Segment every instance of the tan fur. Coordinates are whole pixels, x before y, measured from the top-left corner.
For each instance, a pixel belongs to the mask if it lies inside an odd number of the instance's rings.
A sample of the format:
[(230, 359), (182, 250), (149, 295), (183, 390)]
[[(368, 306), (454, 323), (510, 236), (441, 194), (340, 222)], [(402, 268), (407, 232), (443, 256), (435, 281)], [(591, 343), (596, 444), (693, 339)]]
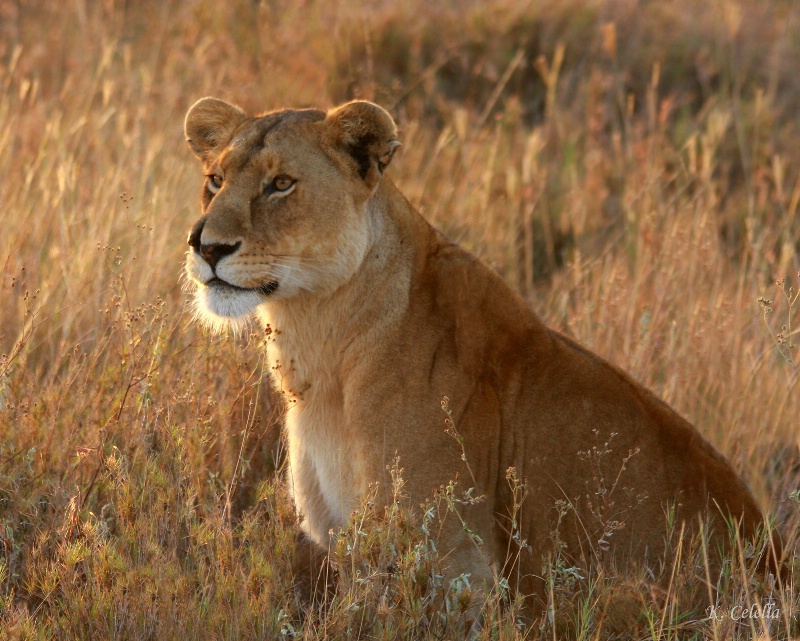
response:
[[(204, 187), (204, 217), (194, 229), (186, 272), (197, 285), (198, 315), (220, 328), (255, 313), (272, 333), (268, 353), (274, 384), (286, 394), (290, 484), (305, 533), (324, 548), (374, 482), (388, 488), (387, 465), (398, 455), (412, 500), (419, 502), (456, 477), (463, 490), (474, 484), (485, 500), (464, 510), (464, 518), (485, 543), (476, 547), (458, 526), (446, 531), (439, 547), (447, 553), (448, 577), (470, 572), (474, 584), (506, 565), (508, 551), (518, 552), (509, 539), (512, 498), (505, 472), (512, 466), (527, 484), (528, 496), (518, 517), (522, 536), (530, 546), (511, 572), (518, 586), (541, 595), (542, 559), (552, 554), (558, 500), (572, 504), (559, 526), (566, 560), (579, 566), (608, 559), (622, 565), (657, 562), (665, 547), (667, 513), (674, 508), (677, 522), (696, 523), (697, 515), (723, 513), (742, 520), (744, 532), (751, 534), (763, 517), (749, 492), (728, 464), (688, 422), (621, 371), (546, 326), (492, 270), (430, 226), (382, 173), (398, 144), (395, 123), (381, 107), (365, 102), (352, 102), (331, 111), (281, 111), (249, 119), (237, 108), (206, 98), (190, 108), (185, 133), (208, 173), (222, 177), (222, 187), (214, 196)], [(445, 430), (441, 400), (447, 395), (474, 480), (461, 459), (461, 447)], [(217, 243), (228, 248), (242, 244), (219, 260), (214, 273), (199, 251)], [(295, 181), (286, 195), (263, 192), (278, 175)], [(206, 283), (215, 276), (246, 291)], [(251, 288), (278, 282), (276, 291), (266, 294)]]

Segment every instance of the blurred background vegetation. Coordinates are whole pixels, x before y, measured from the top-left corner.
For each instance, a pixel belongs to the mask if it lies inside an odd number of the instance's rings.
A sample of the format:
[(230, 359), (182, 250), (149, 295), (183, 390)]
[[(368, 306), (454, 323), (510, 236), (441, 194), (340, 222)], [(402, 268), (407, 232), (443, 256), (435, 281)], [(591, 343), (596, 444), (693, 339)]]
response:
[[(344, 571), (326, 614), (309, 607), (297, 590), (295, 517), (273, 472), (280, 460), (279, 407), (265, 387), (259, 330), (239, 338), (207, 336), (192, 324), (180, 275), (187, 231), (198, 216), (201, 174), (182, 137), (183, 114), (198, 97), (215, 94), (254, 113), (282, 107), (328, 107), (351, 98), (375, 99), (395, 115), (404, 144), (389, 174), (428, 220), (487, 261), (551, 324), (626, 369), (684, 414), (732, 461), (785, 533), (796, 569), (800, 465), (800, 398), (797, 350), (800, 276), (800, 74), (800, 6), (789, 0), (638, 1), (540, 0), (367, 2), (156, 0), (0, 0), (0, 197), (3, 226), (0, 253), (0, 638), (456, 638), (457, 625), (436, 619), (429, 602), (383, 580), (370, 592)], [(797, 632), (798, 591), (786, 589), (781, 622), (744, 625), (684, 619), (643, 588), (638, 603), (658, 621), (642, 638), (783, 638)], [(555, 590), (551, 606), (591, 638), (605, 638), (598, 603)], [(499, 609), (481, 634), (486, 638), (553, 638), (553, 612), (525, 634)], [(751, 593), (747, 576), (725, 598)]]

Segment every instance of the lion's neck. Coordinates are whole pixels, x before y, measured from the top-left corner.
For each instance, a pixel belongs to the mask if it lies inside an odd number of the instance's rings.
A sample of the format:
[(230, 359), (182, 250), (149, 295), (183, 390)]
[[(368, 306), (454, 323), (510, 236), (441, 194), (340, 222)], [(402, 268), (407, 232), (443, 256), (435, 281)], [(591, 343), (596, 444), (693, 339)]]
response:
[(400, 321), (406, 309), (415, 257), (419, 248), (414, 247), (414, 240), (420, 234), (409, 233), (409, 226), (419, 226), (423, 234), (432, 233), (429, 226), (412, 209), (389, 181), (375, 193), (368, 206), (371, 242), (361, 266), (346, 284), (325, 297), (309, 294), (272, 302), (262, 310), (262, 321), (270, 333), (268, 355), (275, 383), (289, 398), (289, 402), (302, 403), (324, 391), (341, 396), (341, 390), (332, 389), (344, 381), (350, 368), (357, 367), (363, 356), (380, 343), (382, 333)]

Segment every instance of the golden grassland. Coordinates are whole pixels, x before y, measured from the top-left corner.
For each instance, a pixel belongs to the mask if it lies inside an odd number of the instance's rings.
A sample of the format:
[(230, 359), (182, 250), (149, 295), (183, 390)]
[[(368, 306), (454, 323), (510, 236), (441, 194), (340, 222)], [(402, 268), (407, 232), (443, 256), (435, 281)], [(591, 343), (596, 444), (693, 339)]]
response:
[[(463, 637), (463, 612), (473, 595), (463, 582), (443, 600), (436, 576), (439, 560), (425, 520), (448, 508), (433, 500), (426, 516), (406, 505), (398, 472), (396, 505), (380, 519), (365, 509), (342, 537), (328, 571), (333, 590), (319, 592), (313, 605), (300, 587), (296, 520), (273, 468), (280, 460), (279, 407), (264, 388), (263, 335), (211, 337), (192, 323), (180, 274), (187, 232), (197, 216), (201, 174), (182, 137), (183, 115), (194, 99), (213, 94), (255, 112), (285, 106), (328, 106), (353, 97), (375, 99), (390, 109), (401, 127), (403, 147), (388, 173), (429, 220), (487, 261), (550, 323), (629, 371), (687, 417), (728, 457), (772, 516), (787, 543), (790, 580), (772, 589), (753, 573), (752, 549), (734, 540), (723, 575), (710, 579), (719, 589), (720, 620), (688, 609), (687, 569), (702, 562), (702, 551), (686, 548), (666, 589), (597, 575), (554, 562), (549, 567), (549, 609), (526, 630), (515, 624), (516, 602), (500, 581), (488, 602), (480, 639), (606, 638), (612, 633), (605, 606), (613, 595), (628, 593), (640, 624), (621, 635), (645, 639), (780, 639), (800, 635), (798, 532), (800, 519), (800, 399), (799, 374), (800, 204), (800, 9), (786, 1), (645, 2), (543, 1), (363, 3), (332, 2), (8, 0), (0, 2), (0, 266), (0, 638), (7, 639), (451, 639)], [(731, 617), (731, 607), (765, 608), (770, 593), (779, 617)]]

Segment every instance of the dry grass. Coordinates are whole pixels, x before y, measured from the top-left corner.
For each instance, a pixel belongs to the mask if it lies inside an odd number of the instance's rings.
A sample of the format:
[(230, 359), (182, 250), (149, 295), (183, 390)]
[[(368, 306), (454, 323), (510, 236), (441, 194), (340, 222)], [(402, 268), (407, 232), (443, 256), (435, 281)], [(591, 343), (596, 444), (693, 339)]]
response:
[[(579, 639), (607, 638), (606, 601), (629, 592), (641, 622), (636, 638), (778, 639), (800, 634), (797, 531), (800, 526), (800, 357), (797, 350), (800, 302), (800, 134), (796, 122), (800, 99), (800, 11), (790, 2), (737, 1), (660, 3), (498, 0), (490, 9), (476, 2), (388, 4), (257, 2), (116, 2), (0, 1), (0, 199), (2, 203), (0, 364), (0, 637), (14, 639), (92, 639), (458, 638), (470, 592), (462, 583), (441, 609), (436, 554), (419, 511), (410, 510), (398, 480), (397, 504), (384, 520), (366, 510), (332, 554), (340, 571), (322, 609), (307, 606), (295, 590), (295, 518), (274, 475), (277, 412), (266, 395), (258, 334), (236, 340), (207, 336), (190, 322), (179, 277), (186, 233), (196, 216), (200, 174), (182, 138), (183, 113), (196, 98), (213, 93), (255, 111), (283, 106), (326, 105), (351, 97), (375, 98), (391, 108), (401, 126), (404, 144), (391, 176), (430, 220), (492, 264), (551, 323), (626, 369), (692, 420), (744, 476), (789, 541), (792, 583), (775, 593), (779, 619), (687, 618), (680, 566), (667, 595), (593, 575), (580, 579), (556, 562), (550, 568), (552, 613), (525, 631), (514, 625), (516, 606), (500, 585), (487, 606), (483, 639), (553, 639), (560, 621)], [(727, 572), (719, 578), (721, 612), (765, 598), (745, 549), (734, 542)], [(686, 549), (687, 566), (703, 553)]]

